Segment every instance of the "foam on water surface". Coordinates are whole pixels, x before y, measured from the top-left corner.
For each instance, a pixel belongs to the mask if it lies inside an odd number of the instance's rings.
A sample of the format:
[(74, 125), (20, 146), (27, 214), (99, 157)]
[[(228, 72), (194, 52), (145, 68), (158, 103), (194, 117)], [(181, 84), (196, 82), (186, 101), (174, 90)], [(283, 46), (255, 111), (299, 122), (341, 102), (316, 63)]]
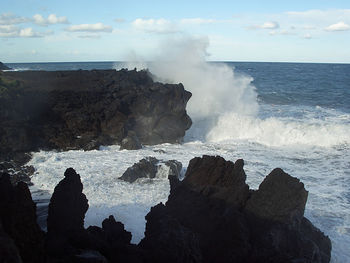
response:
[[(159, 177), (151, 181), (142, 181), (131, 184), (118, 179), (126, 169), (144, 157), (151, 156), (161, 160), (169, 160), (174, 159), (182, 162), (184, 172), (191, 158), (205, 154), (214, 155), (219, 155), (232, 162), (241, 157), (245, 160), (245, 169), (247, 176), (247, 182), (251, 188), (257, 188), (265, 176), (275, 167), (280, 167), (293, 176), (297, 177), (304, 183), (309, 195), (305, 214), (311, 221), (331, 238), (333, 245), (333, 251), (332, 262), (344, 262), (344, 258), (350, 258), (350, 253), (345, 245), (350, 243), (350, 213), (350, 179), (349, 168), (350, 152), (349, 148), (335, 147), (270, 147), (254, 142), (241, 142), (217, 143), (194, 141), (179, 145), (165, 144), (146, 147), (140, 150), (132, 151), (119, 151), (119, 146), (102, 147), (100, 150), (88, 151), (48, 152), (43, 151), (35, 153), (29, 164), (35, 166), (36, 172), (32, 179), (34, 187), (52, 193), (55, 186), (62, 178), (66, 168), (73, 167), (80, 174), (85, 193), (89, 201), (89, 209), (86, 215), (85, 226), (94, 225), (101, 225), (103, 219), (113, 214), (117, 220), (123, 222), (127, 230), (132, 232), (133, 237), (132, 242), (137, 243), (144, 237), (145, 223), (145, 216), (149, 211), (151, 207), (161, 202), (166, 202), (169, 192), (169, 181), (165, 178)], [(33, 191), (34, 199), (43, 199), (38, 193)]]

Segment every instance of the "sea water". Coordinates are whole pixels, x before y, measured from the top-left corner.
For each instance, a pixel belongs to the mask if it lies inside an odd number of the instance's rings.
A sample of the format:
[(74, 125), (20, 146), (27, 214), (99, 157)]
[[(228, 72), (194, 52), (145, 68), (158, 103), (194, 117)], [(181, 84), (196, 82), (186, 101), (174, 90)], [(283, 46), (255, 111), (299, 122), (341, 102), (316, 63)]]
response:
[[(144, 216), (148, 213), (150, 208), (160, 202), (166, 202), (169, 192), (169, 184), (165, 174), (160, 171), (155, 180), (129, 184), (118, 179), (126, 169), (144, 157), (153, 156), (161, 160), (177, 160), (183, 163), (182, 175), (185, 173), (189, 160), (196, 156), (209, 155), (219, 155), (228, 160), (244, 159), (247, 182), (252, 189), (256, 189), (264, 178), (272, 169), (279, 167), (291, 175), (299, 178), (309, 192), (305, 215), (313, 224), (330, 237), (332, 244), (332, 262), (350, 262), (350, 65), (344, 64), (255, 63), (216, 63), (195, 64), (184, 69), (193, 73), (181, 78), (181, 72), (174, 77), (158, 71), (157, 66), (153, 65), (153, 71), (158, 73), (159, 81), (183, 82), (185, 87), (193, 93), (188, 105), (188, 111), (193, 120), (193, 125), (187, 133), (182, 144), (165, 144), (145, 147), (135, 151), (119, 150), (119, 146), (104, 146), (94, 151), (36, 152), (29, 164), (34, 166), (36, 171), (32, 179), (34, 185), (31, 189), (35, 200), (44, 200), (50, 197), (56, 184), (62, 179), (65, 168), (72, 167), (80, 174), (89, 203), (89, 208), (85, 220), (85, 225), (101, 225), (102, 220), (112, 214), (119, 221), (123, 222), (127, 230), (133, 233), (132, 243), (138, 243), (144, 235), (145, 223)], [(105, 69), (122, 67), (121, 63), (103, 62), (75, 63), (8, 64), (15, 69), (54, 70), (91, 69)], [(177, 72), (177, 68), (173, 68), (172, 72)], [(209, 78), (199, 77), (205, 75)]]

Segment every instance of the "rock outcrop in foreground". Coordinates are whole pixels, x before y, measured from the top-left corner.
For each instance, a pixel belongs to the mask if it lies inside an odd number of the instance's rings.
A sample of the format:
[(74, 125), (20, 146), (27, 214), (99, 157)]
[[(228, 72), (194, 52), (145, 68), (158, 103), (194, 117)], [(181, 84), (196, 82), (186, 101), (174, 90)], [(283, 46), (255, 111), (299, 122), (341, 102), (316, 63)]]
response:
[(120, 144), (123, 139), (131, 135), (138, 144), (132, 143), (125, 143), (124, 147), (138, 147), (142, 144), (174, 143), (181, 141), (186, 131), (191, 125), (191, 120), (186, 112), (186, 104), (191, 96), (190, 92), (185, 91), (182, 84), (163, 84), (153, 81), (147, 71), (109, 70), (98, 70), (86, 71), (57, 71), (53, 72), (39, 71), (9, 72), (0, 72), (0, 156), (7, 156), (11, 153), (36, 151), (40, 149), (56, 149), (60, 150), (77, 149), (94, 149), (101, 145)]
[[(251, 191), (245, 182), (246, 176), (243, 168), (244, 160), (237, 160), (235, 164), (220, 157), (203, 156), (191, 160), (183, 182), (171, 176), (171, 192), (166, 206), (161, 203), (152, 208), (146, 218), (147, 222), (144, 239), (137, 245), (130, 244), (131, 233), (125, 230), (123, 224), (116, 221), (113, 215), (103, 221), (102, 228), (94, 226), (84, 229), (84, 219), (88, 206), (79, 175), (71, 168), (66, 170), (65, 177), (56, 187), (49, 206), (48, 229), (45, 249), (41, 245), (40, 232), (32, 230), (31, 236), (21, 237), (16, 234), (25, 227), (38, 227), (33, 225), (29, 219), (35, 215), (35, 209), (24, 209), (27, 220), (19, 221), (15, 220), (16, 224), (6, 223), (18, 213), (16, 206), (11, 207), (10, 213), (5, 213), (6, 202), (13, 193), (5, 192), (1, 195), (0, 203), (2, 226), (0, 223), (0, 253), (0, 260), (15, 262), (31, 262), (35, 257), (40, 262), (126, 262), (161, 263), (230, 262), (317, 263), (326, 263), (330, 261), (331, 241), (303, 216), (308, 193), (301, 182), (279, 169), (273, 170), (264, 180), (257, 191)], [(0, 189), (11, 183), (5, 175), (5, 180), (0, 180)], [(25, 188), (20, 186), (22, 194), (17, 194), (31, 200)], [(44, 252), (46, 260), (41, 260)]]

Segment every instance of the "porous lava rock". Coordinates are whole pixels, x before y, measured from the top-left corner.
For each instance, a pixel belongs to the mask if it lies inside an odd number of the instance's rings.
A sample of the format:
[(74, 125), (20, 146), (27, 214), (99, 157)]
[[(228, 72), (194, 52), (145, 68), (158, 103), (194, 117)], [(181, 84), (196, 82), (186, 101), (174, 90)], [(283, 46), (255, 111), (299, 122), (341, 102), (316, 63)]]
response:
[(0, 75), (1, 86), (0, 99), (0, 157), (5, 156), (10, 152), (28, 152), (43, 149), (55, 149), (59, 150), (80, 149), (88, 150), (97, 148), (102, 145), (120, 144), (124, 138), (133, 133), (142, 145), (148, 145), (180, 142), (192, 123), (186, 111), (186, 105), (192, 94), (185, 90), (182, 84), (165, 84), (154, 82), (147, 71), (125, 70), (93, 70), (89, 71), (79, 70), (77, 71), (43, 71), (3, 72)]

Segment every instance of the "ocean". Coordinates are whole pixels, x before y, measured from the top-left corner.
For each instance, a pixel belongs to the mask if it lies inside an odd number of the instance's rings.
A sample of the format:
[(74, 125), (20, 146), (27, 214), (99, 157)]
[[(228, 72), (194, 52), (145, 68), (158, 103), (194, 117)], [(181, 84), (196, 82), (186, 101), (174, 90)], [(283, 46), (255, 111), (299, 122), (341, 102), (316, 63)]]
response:
[[(62, 178), (66, 168), (73, 167), (81, 176), (87, 198), (90, 206), (85, 219), (85, 225), (101, 225), (102, 220), (112, 214), (118, 220), (124, 223), (127, 230), (132, 232), (133, 236), (132, 242), (137, 243), (142, 239), (145, 226), (145, 216), (151, 207), (160, 202), (166, 202), (169, 191), (169, 184), (164, 171), (160, 171), (153, 182), (142, 181), (131, 184), (117, 180), (127, 168), (144, 157), (153, 156), (162, 160), (177, 160), (183, 163), (182, 175), (185, 173), (189, 160), (196, 156), (209, 155), (219, 155), (228, 160), (244, 159), (247, 182), (252, 189), (256, 189), (265, 176), (278, 166), (291, 175), (300, 179), (309, 193), (305, 215), (313, 224), (330, 237), (332, 244), (332, 262), (350, 262), (350, 64), (224, 62), (182, 61), (176, 64), (153, 63), (146, 65), (154, 75), (155, 80), (167, 82), (182, 82), (187, 90), (191, 91), (193, 95), (188, 104), (188, 112), (193, 121), (193, 125), (186, 135), (182, 144), (165, 144), (145, 147), (136, 151), (119, 150), (119, 146), (102, 146), (99, 150), (87, 151), (47, 152), (43, 151), (34, 153), (30, 164), (37, 169), (31, 181), (35, 184), (31, 188), (34, 199), (45, 204), (52, 193), (55, 186)], [(16, 70), (58, 70), (101, 69), (145, 67), (144, 63), (126, 64), (119, 62), (84, 62), (80, 63), (26, 63), (6, 64)]]

